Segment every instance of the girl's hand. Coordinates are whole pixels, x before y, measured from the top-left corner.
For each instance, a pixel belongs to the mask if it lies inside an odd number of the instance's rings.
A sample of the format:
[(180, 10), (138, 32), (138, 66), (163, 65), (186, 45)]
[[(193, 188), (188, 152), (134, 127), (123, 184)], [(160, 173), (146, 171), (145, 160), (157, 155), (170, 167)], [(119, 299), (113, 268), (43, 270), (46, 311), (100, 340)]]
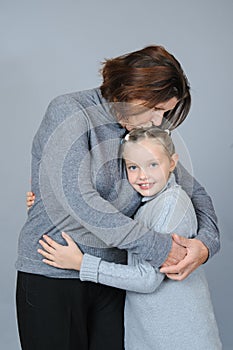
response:
[(44, 250), (38, 248), (38, 252), (44, 257), (43, 262), (49, 265), (57, 268), (68, 269), (80, 270), (83, 257), (83, 254), (77, 245), (69, 235), (63, 232), (62, 233), (62, 237), (64, 238), (68, 245), (66, 246), (59, 244), (46, 235), (43, 235), (43, 240), (39, 241)]
[(34, 203), (35, 199), (35, 194), (32, 192), (27, 192), (26, 195), (26, 201), (27, 209), (30, 209)]

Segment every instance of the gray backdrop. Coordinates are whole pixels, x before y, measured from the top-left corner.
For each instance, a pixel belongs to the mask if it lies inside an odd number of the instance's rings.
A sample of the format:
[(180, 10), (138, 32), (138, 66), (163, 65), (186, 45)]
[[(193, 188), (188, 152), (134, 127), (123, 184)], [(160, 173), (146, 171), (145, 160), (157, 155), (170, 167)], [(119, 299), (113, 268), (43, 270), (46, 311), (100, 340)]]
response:
[(233, 142), (232, 114), (233, 106), (232, 90), (233, 72), (232, 64), (233, 58), (232, 40), (233, 32), (233, 0), (176, 0), (143, 0), (101, 0), (97, 1), (83, 0), (24, 0), (18, 1), (0, 0), (0, 18), (1, 52), (0, 56), (1, 142), (1, 250), (0, 258), (1, 278), (0, 325), (0, 348), (6, 350), (15, 350), (19, 349), (15, 315), (15, 264), (18, 234), (26, 218), (25, 193), (30, 187), (30, 153), (32, 138), (39, 125), (47, 105), (53, 97), (67, 92), (95, 87), (101, 82), (98, 70), (103, 59), (138, 49), (150, 44), (162, 44), (180, 60), (191, 83), (193, 103), (189, 117), (179, 129), (185, 143), (190, 153), (195, 176), (205, 187), (212, 196), (219, 219), (222, 241), (222, 251), (206, 264), (207, 275), (221, 335), (225, 350), (233, 348), (232, 316), (233, 306), (232, 300), (233, 290), (232, 274), (233, 222), (232, 204)]

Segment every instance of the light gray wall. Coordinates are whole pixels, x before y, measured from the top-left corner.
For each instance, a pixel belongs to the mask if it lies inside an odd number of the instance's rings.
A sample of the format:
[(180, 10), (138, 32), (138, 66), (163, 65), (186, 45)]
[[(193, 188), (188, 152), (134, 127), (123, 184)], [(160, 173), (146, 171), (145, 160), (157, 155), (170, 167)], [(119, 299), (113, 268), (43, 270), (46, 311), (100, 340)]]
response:
[(1, 243), (0, 266), (1, 270), (0, 333), (0, 348), (6, 350), (15, 350), (19, 349), (15, 317), (14, 293), (15, 287), (15, 271), (14, 266), (18, 235), (26, 216), (25, 193), (30, 187), (30, 151), (32, 139), (49, 102), (53, 97), (66, 92), (94, 87), (100, 84), (98, 70), (103, 59), (141, 48), (149, 44), (162, 44), (181, 61), (192, 86), (193, 105), (190, 115), (179, 130), (190, 153), (195, 175), (212, 196), (219, 219), (222, 239), (222, 248), (220, 253), (208, 262), (206, 268), (213, 301), (225, 350), (232, 350), (233, 343), (232, 322), (233, 303), (232, 260), (233, 238), (232, 187), (233, 129), (232, 116), (233, 104), (232, 91), (233, 71), (232, 67), (233, 57), (232, 39), (233, 33), (233, 0), (176, 0), (144, 0), (100, 0), (96, 1), (84, 0), (24, 0), (18, 1), (0, 0), (0, 56), (1, 156)]

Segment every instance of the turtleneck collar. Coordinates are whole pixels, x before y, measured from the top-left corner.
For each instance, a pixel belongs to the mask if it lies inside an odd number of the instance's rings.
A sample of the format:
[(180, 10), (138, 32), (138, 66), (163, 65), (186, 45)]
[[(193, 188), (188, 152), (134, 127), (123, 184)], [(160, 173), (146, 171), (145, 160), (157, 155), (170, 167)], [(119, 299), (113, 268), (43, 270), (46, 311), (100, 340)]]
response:
[(164, 192), (168, 189), (174, 186), (179, 186), (176, 182), (175, 177), (176, 176), (172, 173), (169, 178), (166, 184), (163, 189), (154, 195), (152, 196), (145, 196), (142, 198), (142, 202), (145, 202), (150, 201), (154, 199), (160, 195), (160, 194)]

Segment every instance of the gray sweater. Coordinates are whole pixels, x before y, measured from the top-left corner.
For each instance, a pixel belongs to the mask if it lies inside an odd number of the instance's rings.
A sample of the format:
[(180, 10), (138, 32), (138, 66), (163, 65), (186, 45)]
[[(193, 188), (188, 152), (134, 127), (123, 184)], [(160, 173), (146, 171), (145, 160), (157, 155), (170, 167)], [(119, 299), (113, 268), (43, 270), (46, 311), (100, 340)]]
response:
[[(32, 189), (36, 196), (35, 204), (29, 211), (27, 220), (20, 233), (16, 266), (18, 270), (26, 272), (61, 278), (78, 278), (79, 272), (57, 269), (43, 263), (41, 256), (37, 251), (39, 247), (39, 240), (45, 232), (59, 243), (66, 244), (61, 236), (62, 230), (70, 234), (84, 252), (95, 255), (104, 259), (121, 263), (126, 263), (126, 249), (146, 260), (156, 267), (160, 266), (165, 260), (171, 247), (171, 235), (150, 230), (143, 224), (136, 221), (131, 218), (141, 203), (141, 198), (127, 182), (126, 175), (123, 162), (119, 155), (120, 142), (126, 131), (115, 119), (110, 110), (110, 106), (103, 98), (99, 88), (95, 89), (56, 97), (50, 104), (33, 141), (32, 150), (32, 165), (31, 169)], [(198, 237), (209, 249), (210, 257), (219, 250), (219, 235), (216, 216), (210, 198), (196, 180), (192, 178), (180, 164), (176, 172), (176, 180), (185, 190), (192, 199), (198, 219)]]
[[(168, 279), (156, 269), (147, 262), (141, 259), (136, 254), (128, 253), (128, 265), (115, 264), (103, 261), (99, 258), (85, 254), (83, 260), (80, 273), (80, 279), (96, 282), (127, 290), (125, 306), (125, 350), (172, 350), (176, 349), (183, 350), (218, 350), (222, 349), (221, 343), (210, 297), (207, 281), (202, 266), (193, 272), (186, 280), (179, 282)], [(197, 223), (195, 213), (190, 200), (183, 190), (175, 182), (172, 176), (166, 188), (162, 193), (152, 198), (147, 198), (145, 204), (137, 212), (135, 219), (144, 222), (148, 227), (153, 228), (157, 231), (166, 233), (175, 231), (184, 236), (195, 237), (197, 228)]]

